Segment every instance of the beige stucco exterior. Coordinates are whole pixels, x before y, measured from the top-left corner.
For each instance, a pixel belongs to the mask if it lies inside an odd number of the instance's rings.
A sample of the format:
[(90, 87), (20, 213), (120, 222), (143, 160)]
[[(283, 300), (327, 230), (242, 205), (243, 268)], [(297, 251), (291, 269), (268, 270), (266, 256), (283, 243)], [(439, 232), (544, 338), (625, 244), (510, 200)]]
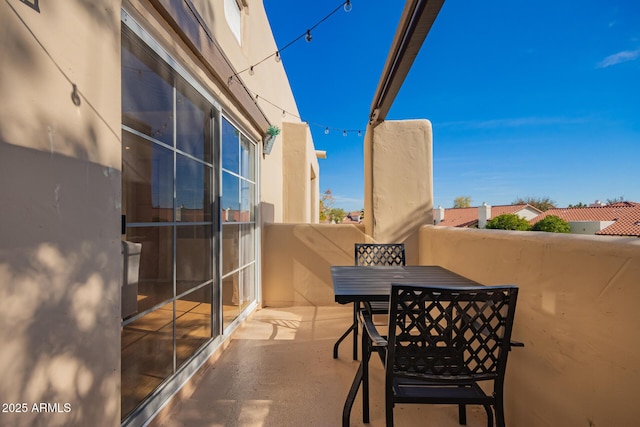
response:
[[(0, 232), (0, 399), (1, 403), (28, 403), (28, 413), (0, 413), (0, 425), (23, 426), (114, 426), (120, 424), (120, 287), (122, 279), (121, 252), (121, 73), (120, 62), (122, 9), (221, 106), (223, 114), (259, 145), (260, 209), (262, 222), (283, 221), (285, 180), (283, 152), (285, 135), (280, 136), (270, 155), (262, 156), (261, 142), (268, 123), (284, 128), (282, 121), (304, 128), (305, 155), (299, 167), (309, 174), (304, 200), (288, 197), (289, 206), (302, 202), (307, 209), (302, 219), (309, 222), (315, 212), (311, 173), (317, 184), (320, 172), (307, 125), (299, 125), (298, 112), (282, 63), (271, 60), (263, 62), (253, 76), (242, 72), (229, 88), (222, 64), (239, 72), (277, 50), (261, 0), (241, 1), (243, 41), (239, 44), (225, 22), (224, 2), (193, 0), (193, 4), (210, 30), (211, 38), (191, 21), (182, 20), (189, 12), (185, 3), (166, 0), (140, 1), (99, 1), (27, 2), (8, 0), (0, 3), (0, 56), (2, 63), (0, 118), (0, 215), (4, 224)], [(32, 403), (59, 404), (60, 413), (39, 413), (32, 410)], [(248, 95), (237, 79), (242, 79), (252, 94)], [(271, 103), (257, 100), (258, 108), (254, 104), (255, 94)], [(224, 53), (213, 55), (218, 45)]]
[[(284, 186), (283, 191), (283, 222), (292, 223), (319, 223), (319, 166), (308, 125), (304, 123), (284, 123), (282, 133)], [(263, 185), (268, 186), (272, 184), (268, 179)]]
[[(112, 426), (119, 424), (120, 308), (120, 92), (120, 67), (119, 6), (110, 1), (41, 3), (40, 14), (17, 0), (0, 3), (0, 55), (2, 62), (0, 117), (0, 214), (3, 222), (0, 244), (0, 400), (7, 403), (27, 403), (27, 413), (0, 412), (0, 424), (16, 426), (45, 425), (51, 426), (74, 425)], [(39, 414), (32, 406), (41, 402), (58, 403), (61, 413)], [(79, 106), (72, 101), (73, 85), (77, 88)], [(64, 403), (69, 404), (69, 412), (65, 413)]]
[(263, 241), (263, 305), (275, 307), (293, 305), (334, 305), (334, 298), (330, 272), (330, 265), (352, 265), (354, 256), (354, 242), (368, 242), (363, 225), (299, 224), (271, 224), (266, 226)]
[(431, 123), (427, 120), (406, 120), (402, 121), (386, 121), (376, 126), (369, 126), (365, 135), (364, 150), (365, 217), (364, 222), (367, 234), (377, 243), (403, 242), (407, 250), (407, 264), (415, 264), (418, 244), (417, 233), (420, 226), (433, 223), (432, 215), (433, 201), (432, 132)]
[(424, 227), (420, 234), (420, 263), (425, 264), (438, 264), (485, 284), (515, 283), (520, 289), (513, 338), (525, 343), (526, 347), (512, 351), (507, 372), (507, 399), (506, 407), (507, 419), (520, 426), (592, 425), (625, 426), (636, 425), (638, 418), (636, 385), (640, 379), (640, 346), (636, 339), (640, 334), (640, 322), (636, 314), (636, 305), (640, 295), (640, 240), (633, 238), (618, 238), (607, 236), (580, 236), (535, 232), (511, 232), (496, 230), (466, 230), (444, 227)]

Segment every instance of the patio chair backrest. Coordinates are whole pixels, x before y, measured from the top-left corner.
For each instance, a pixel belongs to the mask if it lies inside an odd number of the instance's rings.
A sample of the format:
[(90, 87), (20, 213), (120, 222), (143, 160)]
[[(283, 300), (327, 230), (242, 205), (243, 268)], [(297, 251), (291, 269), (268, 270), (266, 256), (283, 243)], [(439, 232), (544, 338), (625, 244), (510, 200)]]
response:
[(385, 266), (400, 265), (404, 266), (406, 264), (404, 243), (381, 244), (355, 243), (355, 266)]
[(497, 380), (503, 382), (515, 311), (518, 290), (517, 286), (480, 286), (466, 287), (406, 285), (392, 284), (390, 304), (389, 344), (387, 358), (387, 381), (396, 376), (459, 384), (464, 381)]

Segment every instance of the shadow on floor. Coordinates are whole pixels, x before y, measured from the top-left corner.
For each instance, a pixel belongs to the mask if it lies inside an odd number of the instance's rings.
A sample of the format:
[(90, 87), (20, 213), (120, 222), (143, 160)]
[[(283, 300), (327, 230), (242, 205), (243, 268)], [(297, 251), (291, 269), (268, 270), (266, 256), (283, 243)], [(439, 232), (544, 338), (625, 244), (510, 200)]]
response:
[[(339, 359), (331, 358), (334, 341), (344, 330), (352, 317), (352, 306), (336, 306), (326, 307), (299, 306), (283, 308), (268, 308), (257, 311), (235, 335), (230, 345), (215, 363), (206, 368), (194, 388), (194, 392), (174, 406), (171, 412), (152, 425), (166, 427), (293, 427), (308, 426), (329, 427), (340, 426), (343, 403), (358, 365), (352, 358), (349, 338), (341, 346)], [(447, 427), (457, 426), (457, 407), (433, 405), (397, 405), (394, 411), (396, 426)], [(385, 423), (383, 388), (384, 374), (380, 363), (371, 363), (371, 423), (362, 424), (361, 396), (359, 392), (351, 416), (351, 426), (383, 427)], [(468, 426), (486, 426), (486, 417), (481, 407), (468, 407)]]

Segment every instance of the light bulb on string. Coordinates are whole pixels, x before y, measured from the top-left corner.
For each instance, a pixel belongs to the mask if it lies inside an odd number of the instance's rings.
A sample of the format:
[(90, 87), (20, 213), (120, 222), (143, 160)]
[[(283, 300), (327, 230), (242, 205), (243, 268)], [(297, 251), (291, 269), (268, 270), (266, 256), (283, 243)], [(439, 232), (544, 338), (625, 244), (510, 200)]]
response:
[(252, 65), (249, 70), (249, 75), (253, 76), (254, 74), (254, 68)]
[(282, 117), (284, 118), (286, 115), (286, 111), (284, 110), (282, 110)]
[(345, 12), (349, 13), (352, 9), (351, 1), (349, 0), (347, 0), (345, 3), (343, 8)]
[(324, 132), (325, 134), (329, 134), (329, 129), (330, 128), (326, 127)]
[(281, 60), (280, 54), (278, 50), (275, 54), (275, 60), (276, 62), (280, 62)]
[(227, 82), (228, 86), (231, 86), (233, 82), (233, 76), (231, 76), (229, 77)]
[(360, 130), (359, 129), (357, 134), (359, 138), (360, 136), (361, 138), (362, 134)]
[(312, 38), (312, 36), (310, 30), (307, 30), (306, 34), (305, 39), (307, 42), (311, 42)]
[(345, 136), (347, 136), (347, 132), (345, 129), (343, 132), (343, 136), (347, 137)]

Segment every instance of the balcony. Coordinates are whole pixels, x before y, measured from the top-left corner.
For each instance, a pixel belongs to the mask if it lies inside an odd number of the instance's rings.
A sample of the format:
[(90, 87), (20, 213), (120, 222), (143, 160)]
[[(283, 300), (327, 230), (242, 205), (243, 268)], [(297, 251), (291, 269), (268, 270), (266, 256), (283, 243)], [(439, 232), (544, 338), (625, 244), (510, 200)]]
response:
[[(635, 385), (640, 378), (640, 346), (635, 339), (640, 333), (640, 321), (635, 313), (640, 296), (640, 240), (633, 238), (615, 238), (527, 232), (458, 229), (424, 226), (417, 231), (416, 264), (438, 264), (484, 284), (515, 283), (521, 287), (513, 336), (527, 346), (510, 354), (506, 380), (506, 419), (511, 426), (634, 426), (640, 413), (636, 403)], [(351, 309), (333, 303), (329, 265), (351, 265), (353, 243), (365, 238), (362, 226), (300, 225), (267, 225), (264, 232), (263, 281), (264, 309), (258, 310), (234, 337), (228, 349), (200, 375), (154, 424), (171, 427), (189, 425), (262, 426), (339, 425), (344, 398), (358, 364), (350, 359), (348, 344), (342, 347), (339, 360), (331, 358), (332, 344), (350, 321)], [(398, 425), (457, 426), (456, 407), (400, 405), (395, 412)], [(381, 366), (372, 362), (372, 427), (384, 425)], [(468, 426), (487, 425), (482, 408), (469, 408)], [(359, 397), (350, 418), (354, 426), (362, 425)]]

